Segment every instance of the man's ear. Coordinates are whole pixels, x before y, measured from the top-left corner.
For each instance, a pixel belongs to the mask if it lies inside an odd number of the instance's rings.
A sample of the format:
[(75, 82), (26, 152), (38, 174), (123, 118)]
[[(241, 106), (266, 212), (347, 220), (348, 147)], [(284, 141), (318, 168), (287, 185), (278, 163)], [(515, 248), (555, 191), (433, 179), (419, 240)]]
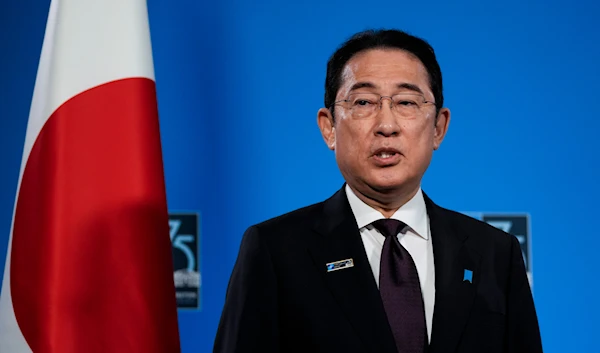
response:
[(330, 110), (326, 108), (320, 108), (317, 114), (317, 123), (321, 132), (323, 138), (325, 142), (330, 150), (335, 150), (335, 125), (333, 117)]
[(449, 126), (450, 120), (450, 116), (451, 116), (449, 108), (442, 108), (438, 114), (437, 118), (435, 122), (434, 133), (434, 138), (433, 149), (436, 150), (439, 148), (447, 132)]

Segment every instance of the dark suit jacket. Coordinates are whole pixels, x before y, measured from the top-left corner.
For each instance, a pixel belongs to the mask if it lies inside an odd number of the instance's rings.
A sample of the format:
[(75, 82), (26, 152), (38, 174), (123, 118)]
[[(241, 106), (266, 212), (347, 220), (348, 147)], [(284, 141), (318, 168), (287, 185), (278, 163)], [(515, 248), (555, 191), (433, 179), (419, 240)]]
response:
[[(397, 353), (393, 337), (350, 205), (343, 188), (327, 200), (267, 221), (249, 228), (243, 238), (238, 258), (231, 277), (213, 352), (254, 352), (351, 353), (356, 352)], [(470, 352), (478, 353), (493, 352), (542, 352), (541, 342), (535, 309), (519, 245), (516, 238), (484, 223), (438, 206), (425, 196), (430, 223), (435, 263), (435, 304), (429, 353)], [(353, 258), (355, 266), (327, 273), (326, 263)], [(473, 271), (472, 282), (463, 281), (465, 268)]]

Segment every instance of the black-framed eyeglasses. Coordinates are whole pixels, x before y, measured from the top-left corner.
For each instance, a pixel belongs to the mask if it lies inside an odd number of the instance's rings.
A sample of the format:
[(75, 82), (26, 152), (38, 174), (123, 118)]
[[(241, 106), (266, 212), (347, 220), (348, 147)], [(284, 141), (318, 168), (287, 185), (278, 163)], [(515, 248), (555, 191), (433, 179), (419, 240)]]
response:
[(349, 111), (352, 118), (357, 119), (365, 119), (374, 117), (382, 107), (382, 101), (385, 97), (390, 99), (390, 107), (393, 113), (398, 117), (405, 119), (413, 119), (421, 117), (424, 113), (424, 107), (428, 104), (436, 105), (434, 101), (426, 101), (423, 95), (416, 93), (399, 93), (392, 96), (385, 96), (375, 93), (350, 93), (346, 99), (334, 102), (334, 105), (340, 105)]

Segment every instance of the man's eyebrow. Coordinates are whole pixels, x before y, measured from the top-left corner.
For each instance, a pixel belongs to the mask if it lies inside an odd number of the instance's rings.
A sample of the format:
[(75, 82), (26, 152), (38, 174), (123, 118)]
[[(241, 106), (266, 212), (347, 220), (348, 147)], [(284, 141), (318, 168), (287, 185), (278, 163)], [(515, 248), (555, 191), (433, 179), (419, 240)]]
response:
[[(395, 86), (399, 89), (410, 90), (421, 94), (425, 94), (424, 93), (420, 88), (420, 87), (414, 84), (403, 82), (405, 83), (400, 83)], [(365, 88), (376, 88), (378, 87), (374, 84), (370, 82), (365, 81), (363, 82), (358, 82), (351, 86), (350, 91), (351, 92), (358, 89)]]
[(423, 95), (424, 93), (418, 86), (410, 83), (402, 83), (397, 85), (397, 88), (402, 89), (404, 89), (412, 91), (417, 92)]
[(373, 83), (369, 82), (357, 82), (350, 88), (350, 92), (361, 88), (378, 88)]

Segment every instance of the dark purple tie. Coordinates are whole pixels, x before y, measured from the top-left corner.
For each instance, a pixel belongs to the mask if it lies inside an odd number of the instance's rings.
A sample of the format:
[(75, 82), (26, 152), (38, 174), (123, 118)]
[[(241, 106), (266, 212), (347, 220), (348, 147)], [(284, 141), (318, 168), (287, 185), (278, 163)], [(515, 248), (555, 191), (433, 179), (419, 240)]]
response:
[(382, 219), (372, 223), (374, 227), (382, 233), (385, 237), (381, 258), (379, 287), (381, 296), (388, 320), (394, 336), (397, 348), (399, 353), (424, 353), (426, 349), (426, 339), (427, 335), (424, 306), (417, 270), (413, 260), (409, 253), (398, 241), (397, 234), (407, 226), (403, 222), (392, 219)]

